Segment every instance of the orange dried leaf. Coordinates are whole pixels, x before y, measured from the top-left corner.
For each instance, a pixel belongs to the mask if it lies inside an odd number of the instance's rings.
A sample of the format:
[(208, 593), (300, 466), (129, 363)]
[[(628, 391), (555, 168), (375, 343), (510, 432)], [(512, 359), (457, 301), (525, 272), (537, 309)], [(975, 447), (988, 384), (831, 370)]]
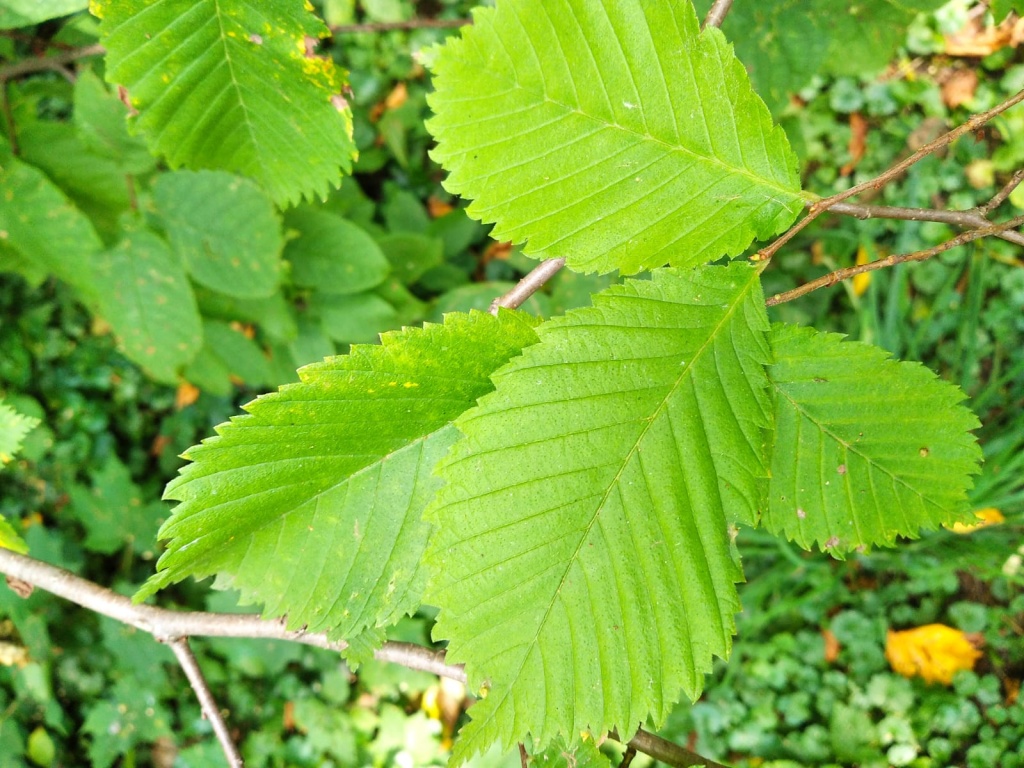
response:
[(455, 210), (451, 204), (447, 203), (432, 195), (428, 198), (427, 205), (429, 215), (433, 218), (440, 218)]
[(399, 82), (388, 95), (385, 100), (385, 108), (388, 110), (393, 110), (398, 108), (405, 104), (408, 98), (408, 90), (405, 82)]
[(179, 411), (186, 407), (195, 403), (200, 395), (200, 390), (195, 386), (187, 382), (182, 382), (178, 387), (175, 398), (175, 409)]
[(949, 685), (958, 670), (972, 670), (978, 658), (982, 655), (967, 638), (963, 632), (941, 624), (933, 624), (899, 632), (890, 630), (887, 634), (885, 655), (894, 671), (906, 677), (919, 676), (929, 683), (938, 682)]
[(831, 664), (837, 660), (841, 647), (839, 640), (832, 631), (828, 629), (823, 629), (822, 634), (824, 641), (824, 658), (827, 663)]

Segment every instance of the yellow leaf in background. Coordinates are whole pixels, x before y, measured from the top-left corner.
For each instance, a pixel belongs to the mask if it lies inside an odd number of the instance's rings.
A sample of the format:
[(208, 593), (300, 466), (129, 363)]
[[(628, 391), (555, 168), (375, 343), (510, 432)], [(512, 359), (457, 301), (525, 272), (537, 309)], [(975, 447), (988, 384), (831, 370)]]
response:
[(979, 519), (978, 523), (972, 525), (968, 525), (958, 522), (949, 528), (951, 531), (958, 534), (968, 534), (985, 527), (1000, 524), (1006, 520), (1000, 510), (990, 507), (974, 511), (975, 516)]
[[(867, 290), (870, 285), (872, 277), (871, 273), (867, 272), (853, 276), (853, 291), (856, 296), (862, 296)], [(867, 264), (870, 260), (867, 248), (861, 244), (858, 249), (856, 263), (857, 266)]]
[(932, 624), (905, 631), (888, 631), (887, 636), (885, 655), (894, 671), (906, 677), (921, 676), (927, 683), (938, 682), (950, 685), (955, 672), (962, 670), (972, 670), (976, 661), (982, 654), (972, 645), (963, 632), (941, 624)]

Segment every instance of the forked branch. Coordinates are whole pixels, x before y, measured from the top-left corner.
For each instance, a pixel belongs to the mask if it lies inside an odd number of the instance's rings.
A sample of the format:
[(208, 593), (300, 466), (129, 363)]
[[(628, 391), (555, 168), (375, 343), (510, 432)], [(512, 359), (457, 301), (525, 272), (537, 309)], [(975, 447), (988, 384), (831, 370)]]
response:
[(821, 288), (832, 286), (845, 279), (869, 272), (907, 262), (922, 261), (944, 252), (981, 238), (998, 234), (1024, 225), (1024, 215), (1007, 221), (963, 233), (934, 247), (902, 255), (893, 255), (864, 264), (836, 270), (792, 290), (778, 294), (766, 300), (766, 305), (770, 307), (796, 299)]
[(973, 116), (959, 126), (930, 142), (908, 157), (876, 177), (837, 194), (817, 201), (810, 205), (807, 215), (770, 245), (758, 252), (756, 259), (761, 260), (770, 260), (778, 250), (818, 217), (838, 204), (870, 189), (876, 190), (903, 174), (907, 169), (934, 152), (947, 146), (962, 136), (977, 129), (993, 118), (1024, 100), (1024, 88), (1018, 93), (990, 110)]
[[(183, 612), (132, 603), (130, 599), (62, 569), (0, 547), (0, 573), (58, 596), (92, 611), (145, 631), (172, 648), (216, 733), (231, 766), (241, 765), (237, 750), (187, 643), (187, 638), (201, 636), (272, 639), (291, 641), (336, 651), (346, 649), (347, 643), (329, 640), (325, 634), (288, 630), (284, 622), (265, 620), (254, 614), (223, 614), (199, 612)], [(461, 666), (446, 664), (444, 652), (408, 643), (388, 641), (374, 655), (376, 659), (465, 682), (466, 674)], [(641, 728), (627, 746), (678, 768), (705, 765), (709, 768), (727, 768)]]

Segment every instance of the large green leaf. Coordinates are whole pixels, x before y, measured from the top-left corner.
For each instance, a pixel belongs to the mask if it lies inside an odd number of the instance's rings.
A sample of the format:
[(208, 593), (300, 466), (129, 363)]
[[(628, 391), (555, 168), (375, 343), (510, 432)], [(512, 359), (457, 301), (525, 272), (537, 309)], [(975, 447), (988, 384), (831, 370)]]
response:
[(427, 559), (435, 577), (427, 601), (442, 607), (434, 636), (449, 640), (449, 662), (465, 664), (473, 689), (489, 679), (490, 694), (471, 709), (472, 721), (464, 730), (455, 754), (460, 761), (498, 741), (507, 749), (530, 734), (539, 750), (561, 734), (573, 742), (583, 729), (600, 734), (614, 727), (627, 739), (651, 716), (660, 723), (683, 691), (696, 697), (715, 654), (725, 656), (730, 649), (741, 569), (730, 553), (729, 519), (751, 520), (762, 502), (767, 476), (765, 434), (771, 416), (766, 375), (768, 326), (757, 271), (745, 263), (692, 271), (658, 270), (651, 281), (632, 280), (594, 296), (594, 307), (571, 311), (537, 329), (542, 340), (495, 375), (496, 390), (456, 423), (465, 435), (438, 470), (447, 483), (426, 515), (436, 525)]
[(167, 497), (181, 502), (160, 534), (171, 541), (155, 575), (139, 594), (146, 595), (188, 576), (222, 575), (218, 585), (239, 588), (247, 600), (264, 602), (266, 616), (288, 615), (289, 625), (349, 638), (367, 627), (387, 625), (419, 605), (425, 574), (421, 561), (429, 528), (420, 515), (439, 483), (431, 471), (458, 436), (450, 422), (491, 389), (489, 374), (536, 338), (527, 315), (506, 312), (499, 318), (478, 314), (449, 316), (445, 324), (382, 335), (382, 346), (355, 346), (350, 354), (302, 368), (301, 383), (286, 386), (247, 405), (248, 414), (218, 427), (218, 434), (185, 454), (193, 461), (167, 489)]
[(344, 82), (330, 59), (309, 55), (306, 42), (327, 35), (327, 29), (301, 0), (279, 0), (257, 4), (234, 0), (117, 0), (93, 0), (92, 11), (103, 19), (101, 31), (107, 50), (107, 79), (125, 86), (138, 113), (136, 124), (145, 132), (153, 149), (165, 156), (172, 167), (211, 168), (241, 173), (256, 178), (279, 204), (294, 203), (305, 197), (324, 197), (349, 172), (355, 151), (350, 110), (340, 95)]
[(775, 363), (768, 369), (774, 394), (776, 427), (766, 526), (808, 548), (817, 545), (837, 555), (869, 545), (892, 545), (898, 536), (916, 537), (919, 530), (970, 518), (965, 496), (982, 455), (970, 430), (980, 426), (974, 414), (960, 404), (965, 394), (919, 364), (891, 360), (884, 350), (863, 343), (842, 342), (840, 336), (792, 326), (775, 325), (771, 337)]
[(267, 297), (277, 290), (280, 277), (282, 251), (284, 243), (280, 220), (272, 203), (260, 189), (246, 179), (222, 172), (207, 171), (195, 172), (183, 171), (161, 175), (154, 184), (153, 195), (159, 216), (172, 245), (181, 257), (190, 274), (201, 284), (230, 296), (245, 298)]
[(41, 267), (79, 289), (87, 299), (93, 296), (94, 287), (92, 259), (102, 244), (91, 223), (41, 171), (0, 152), (0, 230), (5, 245), (11, 247), (30, 263)]
[(496, 9), (475, 11), (475, 23), (443, 48), (434, 66), (436, 91), (429, 102), (437, 114), (428, 124), (439, 143), (434, 156), (450, 173), (447, 189), (475, 200), (467, 211), (481, 220), (496, 223), (494, 237), (527, 243), (524, 252), (537, 258), (565, 257), (570, 267), (583, 271), (632, 273), (664, 264), (691, 266), (745, 249), (756, 238), (767, 238), (791, 223), (802, 205), (796, 161), (781, 130), (775, 127), (722, 34), (713, 28), (700, 34), (692, 3), (672, 0), (638, 3), (613, 0), (500, 0)]
[(155, 379), (175, 384), (179, 370), (194, 357), (202, 345), (202, 330), (194, 296), (185, 272), (164, 241), (146, 229), (127, 233), (117, 246), (96, 258), (95, 272), (98, 284), (103, 286), (95, 301), (96, 311), (110, 323), (118, 339), (120, 349)]

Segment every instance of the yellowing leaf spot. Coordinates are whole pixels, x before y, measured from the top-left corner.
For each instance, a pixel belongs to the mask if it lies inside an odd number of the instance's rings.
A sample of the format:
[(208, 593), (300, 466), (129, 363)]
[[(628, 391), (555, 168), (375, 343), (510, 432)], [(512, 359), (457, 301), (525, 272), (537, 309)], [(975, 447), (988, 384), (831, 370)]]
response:
[(885, 655), (893, 670), (906, 677), (919, 676), (929, 683), (938, 682), (947, 685), (951, 684), (954, 674), (961, 670), (972, 670), (977, 660), (982, 654), (972, 645), (963, 632), (941, 624), (932, 624), (901, 632), (889, 631), (887, 635)]
[(1000, 510), (991, 507), (974, 511), (975, 516), (980, 522), (970, 525), (958, 522), (953, 524), (949, 529), (955, 533), (963, 535), (968, 534), (985, 527), (1000, 524), (1006, 520)]
[(418, 383), (410, 382), (406, 382), (403, 386), (408, 389), (418, 387), (419, 385)]

